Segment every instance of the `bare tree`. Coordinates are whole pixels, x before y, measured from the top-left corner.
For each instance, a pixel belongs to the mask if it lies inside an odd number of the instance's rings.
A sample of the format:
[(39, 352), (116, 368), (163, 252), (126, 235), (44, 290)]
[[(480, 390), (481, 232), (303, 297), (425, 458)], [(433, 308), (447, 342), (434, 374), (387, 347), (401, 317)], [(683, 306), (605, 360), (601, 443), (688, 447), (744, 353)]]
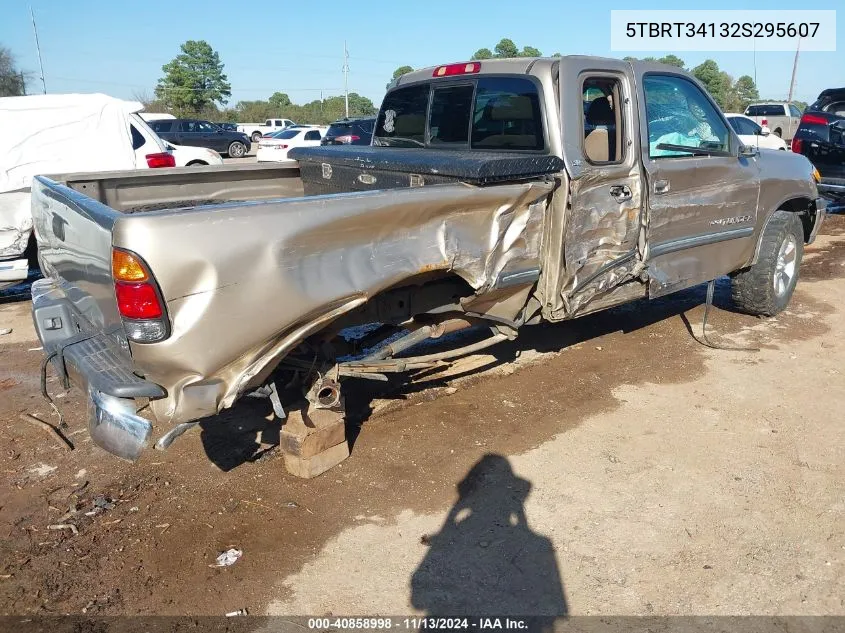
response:
[(26, 95), (26, 74), (17, 68), (15, 58), (8, 48), (0, 46), (0, 97)]

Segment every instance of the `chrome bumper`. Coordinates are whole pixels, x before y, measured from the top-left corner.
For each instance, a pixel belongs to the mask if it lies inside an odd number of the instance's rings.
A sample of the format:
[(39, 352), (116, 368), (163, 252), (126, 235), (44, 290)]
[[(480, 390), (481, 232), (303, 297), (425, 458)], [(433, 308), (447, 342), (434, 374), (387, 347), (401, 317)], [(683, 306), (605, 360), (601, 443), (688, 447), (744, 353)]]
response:
[(137, 414), (136, 398), (159, 398), (167, 394), (161, 386), (136, 376), (130, 356), (122, 352), (112, 336), (103, 331), (98, 331), (83, 319), (60, 285), (50, 278), (34, 281), (32, 288), (32, 314), (35, 328), (47, 356), (51, 358), (56, 372), (64, 379), (83, 389), (88, 395), (88, 429), (92, 439), (96, 445), (121, 458), (132, 461), (137, 460), (148, 444), (152, 429), (151, 423)]

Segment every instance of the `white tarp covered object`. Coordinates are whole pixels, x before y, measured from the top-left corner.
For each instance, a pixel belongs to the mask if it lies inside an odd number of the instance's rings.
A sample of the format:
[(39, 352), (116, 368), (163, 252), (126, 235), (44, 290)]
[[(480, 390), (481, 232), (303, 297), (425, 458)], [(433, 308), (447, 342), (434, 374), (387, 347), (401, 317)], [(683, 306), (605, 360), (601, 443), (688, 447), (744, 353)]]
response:
[(120, 100), (101, 94), (58, 94), (0, 98), (0, 260), (20, 256), (25, 249), (32, 226), (30, 206), (30, 185), (34, 175), (89, 171), (103, 171), (135, 168), (135, 156), (129, 124), (130, 114), (144, 109), (141, 103)]

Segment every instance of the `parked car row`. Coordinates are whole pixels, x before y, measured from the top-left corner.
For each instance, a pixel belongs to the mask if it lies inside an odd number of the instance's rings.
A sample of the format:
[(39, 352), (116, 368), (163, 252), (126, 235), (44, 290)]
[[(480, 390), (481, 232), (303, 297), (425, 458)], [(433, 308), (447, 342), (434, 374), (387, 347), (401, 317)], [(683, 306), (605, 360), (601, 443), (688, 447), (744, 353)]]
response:
[(821, 92), (815, 102), (807, 107), (792, 140), (792, 151), (806, 156), (819, 172), (820, 182), (818, 187), (820, 192), (834, 202), (837, 207), (845, 207), (845, 87), (828, 89)]
[(243, 157), (248, 152), (250, 145), (250, 140), (248, 136), (241, 132), (225, 130), (213, 123), (204, 120), (183, 118), (185, 119), (165, 119), (150, 121), (150, 126), (161, 138), (171, 143), (186, 146), (202, 147), (211, 149), (234, 158)]

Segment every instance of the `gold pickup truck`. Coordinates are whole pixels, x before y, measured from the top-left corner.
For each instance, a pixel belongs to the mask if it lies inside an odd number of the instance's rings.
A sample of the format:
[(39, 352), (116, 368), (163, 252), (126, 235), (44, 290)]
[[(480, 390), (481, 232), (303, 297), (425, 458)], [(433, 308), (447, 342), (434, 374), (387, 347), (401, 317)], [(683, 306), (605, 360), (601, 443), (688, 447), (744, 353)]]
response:
[[(268, 396), (283, 423), (281, 444), (289, 470), (304, 477), (317, 475), (349, 454), (343, 435), (343, 393), (364, 381), (429, 369), (518, 335), (520, 328), (546, 321), (564, 321), (636, 299), (654, 298), (730, 274), (738, 307), (754, 314), (772, 315), (786, 307), (799, 276), (803, 245), (813, 240), (824, 215), (810, 163), (801, 155), (744, 148), (703, 86), (680, 69), (655, 64), (576, 56), (550, 59), (485, 60), (439, 66), (406, 74), (391, 84), (378, 116), (372, 146), (298, 148), (298, 170), (252, 165), (37, 177), (32, 189), (33, 215), (44, 279), (33, 285), (33, 317), (46, 354), (58, 372), (89, 393), (89, 426), (94, 442), (116, 455), (135, 460), (156, 433), (160, 449), (201, 418), (214, 415), (249, 393)], [(475, 327), (475, 337), (444, 335)]]

